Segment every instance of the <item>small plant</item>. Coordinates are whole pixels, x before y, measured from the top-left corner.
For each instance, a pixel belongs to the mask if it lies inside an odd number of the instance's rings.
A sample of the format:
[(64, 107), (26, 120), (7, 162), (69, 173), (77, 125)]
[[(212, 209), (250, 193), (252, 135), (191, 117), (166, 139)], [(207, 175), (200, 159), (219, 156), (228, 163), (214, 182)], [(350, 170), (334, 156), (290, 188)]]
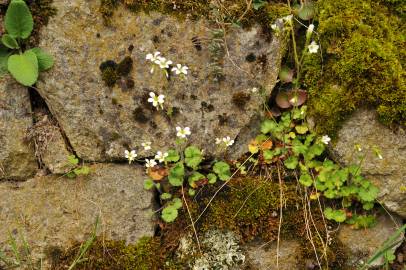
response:
[[(306, 114), (306, 106), (302, 106), (301, 108), (295, 107), (291, 111), (283, 112), (278, 121), (272, 119), (268, 119), (263, 122), (261, 126), (261, 133), (250, 146), (250, 152), (255, 153), (260, 152), (260, 157), (266, 163), (270, 164), (278, 162), (283, 162), (284, 166), (287, 170), (292, 170), (298, 173), (298, 182), (309, 189), (314, 199), (322, 196), (327, 199), (335, 200), (339, 200), (341, 204), (341, 208), (337, 210), (330, 208), (326, 208), (324, 212), (327, 219), (334, 220), (337, 222), (347, 222), (354, 225), (354, 227), (368, 227), (374, 224), (373, 217), (358, 215), (352, 210), (353, 203), (361, 203), (363, 210), (368, 210), (372, 209), (379, 192), (379, 189), (361, 175), (360, 165), (353, 165), (346, 167), (341, 167), (325, 156), (326, 146), (330, 142), (330, 138), (326, 135), (318, 138), (315, 133), (310, 131), (305, 120)], [(270, 138), (273, 140), (273, 144), (266, 148), (258, 149), (255, 145), (262, 144)]]
[[(182, 201), (179, 197), (179, 192), (186, 188), (189, 196), (194, 196), (198, 188), (208, 184), (215, 184), (218, 178), (222, 181), (227, 181), (231, 176), (230, 166), (226, 162), (220, 161), (211, 162), (208, 167), (202, 168), (201, 164), (205, 160), (201, 150), (195, 146), (191, 145), (181, 151), (174, 149), (170, 149), (165, 156), (156, 154), (156, 158), (159, 162), (160, 155), (163, 159), (163, 166), (159, 168), (149, 167), (147, 171), (150, 178), (144, 181), (144, 185), (145, 189), (149, 190), (153, 188), (157, 189), (160, 194), (160, 199), (164, 202), (164, 206), (161, 217), (166, 222), (172, 222), (177, 218), (179, 209), (183, 206)], [(169, 188), (165, 188), (169, 185)]]
[(8, 243), (10, 247), (12, 252), (12, 256), (8, 256), (0, 251), (0, 269), (2, 269), (2, 263), (7, 267), (9, 267), (5, 269), (13, 269), (17, 268), (24, 267), (24, 269), (39, 269), (34, 263), (31, 254), (31, 249), (28, 243), (25, 238), (21, 234), (19, 241), (14, 235), (10, 233), (9, 236)]
[(74, 166), (74, 169), (73, 169), (64, 175), (70, 178), (75, 178), (82, 175), (87, 175), (91, 172), (89, 167), (85, 165), (81, 165), (79, 164), (79, 160), (75, 155), (72, 155), (68, 156), (68, 164)]
[(2, 44), (0, 47), (0, 74), (4, 74), (8, 71), (20, 83), (25, 86), (31, 86), (35, 84), (38, 78), (40, 71), (44, 71), (49, 69), (53, 66), (54, 62), (53, 58), (43, 50), (39, 48), (26, 49), (26, 41), (30, 36), (33, 29), (33, 19), (30, 11), (26, 3), (22, 0), (12, 0), (9, 5), (4, 20), (4, 26), (7, 33), (2, 36), (1, 40)]
[(72, 270), (78, 265), (83, 262), (87, 260), (87, 258), (85, 258), (85, 256), (92, 246), (95, 241), (97, 236), (97, 232), (99, 224), (100, 221), (98, 216), (97, 215), (96, 219), (92, 233), (89, 238), (85, 242), (80, 245), (79, 250), (76, 257), (68, 269), (68, 270)]
[(398, 245), (404, 240), (404, 237), (401, 239), (398, 238), (405, 232), (406, 228), (406, 224), (405, 223), (402, 227), (398, 228), (396, 232), (391, 235), (382, 245), (376, 252), (366, 263), (361, 269), (361, 270), (365, 270), (369, 268), (371, 264), (380, 259), (380, 258), (384, 258), (385, 264), (385, 269), (389, 269), (389, 263), (392, 263), (396, 258), (395, 254), (393, 249)]

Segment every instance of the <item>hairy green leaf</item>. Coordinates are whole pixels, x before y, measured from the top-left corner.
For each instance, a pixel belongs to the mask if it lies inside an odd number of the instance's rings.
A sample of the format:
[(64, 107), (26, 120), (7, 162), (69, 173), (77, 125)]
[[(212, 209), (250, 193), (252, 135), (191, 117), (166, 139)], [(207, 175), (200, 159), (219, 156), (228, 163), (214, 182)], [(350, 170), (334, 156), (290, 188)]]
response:
[(217, 174), (219, 178), (223, 181), (229, 180), (230, 176), (231, 178), (230, 166), (225, 162), (216, 162), (213, 167), (213, 171)]
[(15, 38), (8, 34), (4, 34), (1, 39), (3, 45), (11, 49), (18, 49), (19, 47), (19, 45)]
[(196, 147), (194, 146), (190, 146), (185, 149), (185, 161), (187, 166), (195, 170), (196, 170), (203, 159), (201, 151)]
[(168, 178), (169, 179), (169, 183), (173, 186), (180, 186), (183, 184), (184, 176), (185, 172), (183, 163), (179, 162), (170, 170)]
[(54, 60), (52, 56), (47, 53), (43, 50), (39, 48), (34, 48), (30, 50), (28, 50), (33, 52), (36, 54), (38, 61), (39, 70), (42, 71), (44, 71), (50, 69), (54, 64)]
[(178, 214), (178, 210), (170, 205), (162, 210), (162, 212), (161, 216), (164, 221), (168, 223), (172, 222), (177, 218)]
[(153, 188), (154, 187), (154, 183), (152, 179), (146, 179), (144, 182), (144, 188), (145, 190), (149, 190)]
[(38, 62), (35, 52), (27, 51), (22, 54), (11, 55), (8, 59), (8, 69), (13, 76), (17, 81), (25, 86), (32, 86), (37, 81), (38, 77)]
[(33, 19), (30, 11), (26, 3), (22, 0), (13, 0), (9, 5), (5, 17), (5, 26), (6, 30), (12, 37), (17, 38), (21, 38), (25, 39), (29, 37), (33, 29)]

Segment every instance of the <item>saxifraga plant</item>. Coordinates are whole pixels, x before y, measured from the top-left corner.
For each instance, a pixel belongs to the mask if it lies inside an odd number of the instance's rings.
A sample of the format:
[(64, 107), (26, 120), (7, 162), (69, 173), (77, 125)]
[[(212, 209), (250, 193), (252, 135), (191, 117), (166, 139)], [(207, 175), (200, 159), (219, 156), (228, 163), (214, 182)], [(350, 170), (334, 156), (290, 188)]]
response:
[(22, 0), (12, 0), (9, 5), (4, 20), (4, 26), (7, 33), (2, 36), (0, 48), (0, 75), (3, 75), (8, 72), (20, 83), (25, 86), (31, 86), (36, 83), (40, 71), (45, 71), (52, 67), (54, 63), (53, 57), (41, 49), (37, 48), (26, 49), (26, 41), (30, 36), (32, 32), (34, 23), (31, 13), (26, 3)]

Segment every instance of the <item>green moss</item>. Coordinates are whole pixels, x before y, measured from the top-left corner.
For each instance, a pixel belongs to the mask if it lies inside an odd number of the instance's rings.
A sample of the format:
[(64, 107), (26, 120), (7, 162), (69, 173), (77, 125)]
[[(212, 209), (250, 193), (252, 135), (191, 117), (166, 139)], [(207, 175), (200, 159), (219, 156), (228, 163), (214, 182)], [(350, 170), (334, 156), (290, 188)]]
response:
[(108, 24), (110, 23), (110, 19), (113, 14), (119, 3), (119, 0), (100, 0), (100, 5), (99, 12), (101, 13), (104, 20), (106, 24)]
[(106, 85), (110, 87), (114, 86), (114, 85), (118, 79), (119, 78), (117, 74), (116, 69), (115, 69), (111, 67), (107, 67), (109, 68), (105, 68), (102, 72), (102, 79), (105, 83)]
[[(221, 5), (216, 8), (211, 3), (211, 1), (203, 0), (152, 0), (148, 1), (142, 0), (121, 0), (120, 2), (133, 11), (138, 12), (142, 11), (146, 12), (157, 11), (166, 14), (171, 14), (179, 18), (183, 19), (187, 17), (194, 19), (198, 19), (202, 17), (213, 19), (213, 10), (219, 10), (219, 13), (225, 22), (236, 22), (246, 26), (250, 25), (255, 22), (258, 22), (264, 26), (269, 28), (270, 19), (267, 15), (266, 9), (255, 10), (251, 7), (247, 7), (247, 1), (243, 0), (227, 0), (221, 1)], [(117, 6), (118, 0), (101, 0), (100, 11), (107, 22), (108, 22)]]
[[(313, 55), (304, 62), (304, 83), (310, 94), (309, 102), (310, 114), (318, 121), (318, 131), (332, 134), (339, 124), (350, 113), (357, 108), (364, 105), (373, 106), (377, 111), (382, 121), (388, 124), (395, 123), (406, 124), (406, 96), (405, 73), (402, 67), (405, 63), (406, 55), (406, 50), (404, 46), (404, 21), (386, 6), (376, 1), (368, 0), (357, 1), (347, 0), (340, 1), (330, 0), (320, 0), (318, 4), (319, 14), (317, 19), (318, 23), (318, 31), (323, 50), (324, 59), (322, 63), (317, 55)], [(321, 75), (320, 70), (325, 71)]]
[[(272, 182), (271, 180), (267, 180), (255, 178), (245, 178), (243, 179), (236, 179), (230, 182), (228, 191), (224, 196), (215, 200), (209, 209), (200, 227), (201, 230), (205, 231), (209, 229), (226, 229), (234, 231), (242, 237), (244, 241), (248, 241), (258, 237), (268, 240), (274, 240), (277, 235), (278, 225), (278, 217), (280, 201), (279, 200), (279, 183)], [(285, 212), (292, 208), (296, 208), (296, 205), (300, 199), (297, 194), (295, 184), (283, 185)]]
[[(85, 270), (92, 270), (96, 269), (103, 270), (131, 270), (135, 269), (140, 270), (159, 270), (162, 264), (163, 264), (159, 249), (159, 243), (157, 239), (145, 237), (139, 240), (136, 245), (126, 245), (124, 241), (114, 241), (99, 239), (94, 243), (86, 255), (87, 260), (85, 260), (74, 269)], [(63, 265), (68, 265), (73, 261), (77, 254), (80, 245), (77, 245), (70, 249), (63, 255), (54, 269), (66, 269)]]

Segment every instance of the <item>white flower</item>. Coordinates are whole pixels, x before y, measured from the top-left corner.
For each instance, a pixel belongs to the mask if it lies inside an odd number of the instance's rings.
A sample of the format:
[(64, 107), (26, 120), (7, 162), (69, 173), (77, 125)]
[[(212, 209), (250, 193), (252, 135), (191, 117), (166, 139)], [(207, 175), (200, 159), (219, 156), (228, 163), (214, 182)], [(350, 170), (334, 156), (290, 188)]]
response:
[(276, 24), (272, 24), (271, 27), (275, 32), (278, 28)]
[(149, 53), (148, 55), (147, 53), (146, 60), (149, 60), (154, 63), (157, 61), (160, 54), (160, 52), (158, 51), (153, 54)]
[(165, 96), (163, 95), (155, 96), (157, 95), (153, 92), (149, 92), (150, 98), (148, 98), (148, 102), (152, 103), (152, 105), (158, 109), (158, 104), (163, 110), (163, 105)]
[(178, 126), (177, 128), (176, 126), (177, 136), (177, 137), (184, 138), (185, 138), (189, 135), (191, 135), (191, 132), (189, 127), (182, 128)]
[(157, 160), (161, 163), (165, 161), (165, 159), (168, 155), (168, 153), (166, 152), (164, 153), (160, 151), (159, 150), (155, 156), (156, 161)]
[(254, 87), (251, 89), (252, 94), (253, 93), (254, 93), (258, 92), (258, 88)]
[(234, 140), (233, 140), (228, 136), (226, 137), (221, 138), (223, 139), (217, 138), (216, 139), (216, 144), (224, 144), (226, 148), (227, 147), (230, 146), (234, 144)]
[(167, 60), (166, 58), (158, 56), (158, 59), (155, 61), (154, 61), (161, 69), (165, 69), (169, 68), (169, 64), (170, 66), (173, 62), (171, 60)]
[(141, 144), (141, 145), (144, 149), (146, 151), (151, 150), (151, 142), (144, 142), (142, 143)]
[(383, 158), (381, 154), (379, 153), (378, 152), (377, 157), (382, 160)]
[(311, 24), (308, 26), (307, 33), (311, 34), (314, 30), (314, 24)]
[(152, 168), (157, 165), (156, 161), (153, 159), (145, 159), (146, 164), (144, 165), (148, 168)]
[[(158, 51), (153, 54), (149, 53), (148, 55), (147, 53), (146, 60), (150, 60), (152, 63), (156, 63), (154, 62), (158, 61), (158, 56), (159, 58), (160, 52)], [(154, 66), (152, 66), (150, 71), (151, 75), (154, 71)]]
[(137, 156), (136, 152), (134, 151), (136, 150), (130, 150), (132, 151), (125, 150), (125, 158), (128, 159), (130, 165), (132, 161), (134, 161)]
[(234, 144), (234, 140), (233, 140), (228, 136), (226, 137), (225, 138), (224, 136), (223, 141), (227, 147), (232, 145)]
[(188, 73), (188, 68), (185, 64), (185, 66), (180, 65), (182, 64), (177, 64), (175, 68), (174, 66), (172, 69), (172, 71), (174, 71), (176, 75), (183, 74), (183, 75), (187, 75)]
[(309, 53), (317, 53), (319, 48), (319, 44), (318, 46), (317, 43), (314, 41), (313, 40), (309, 46), (308, 44)]
[(330, 144), (328, 143), (332, 140), (331, 139), (328, 135), (323, 135), (321, 139), (322, 143), (327, 144), (325, 145)]
[(288, 23), (292, 22), (293, 15), (290, 15), (283, 17), (283, 20), (286, 22), (290, 22)]

